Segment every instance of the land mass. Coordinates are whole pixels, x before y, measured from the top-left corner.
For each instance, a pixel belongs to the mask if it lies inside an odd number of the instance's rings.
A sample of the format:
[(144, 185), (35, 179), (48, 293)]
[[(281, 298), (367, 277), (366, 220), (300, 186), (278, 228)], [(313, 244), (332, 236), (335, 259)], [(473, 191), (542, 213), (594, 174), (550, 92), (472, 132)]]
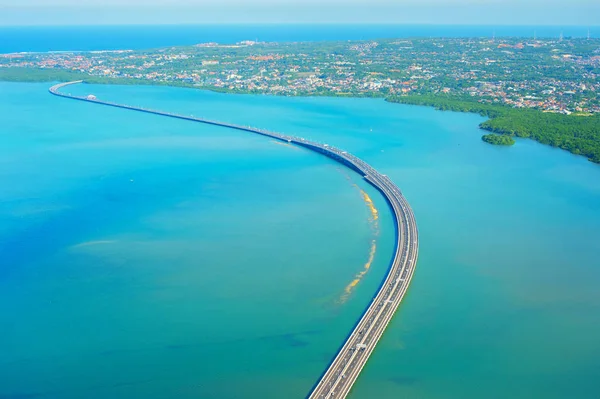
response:
[(528, 138), (584, 156), (600, 164), (600, 78), (600, 39), (527, 40), (516, 38), (498, 39), (472, 38), (434, 38), (430, 39), (394, 39), (340, 42), (282, 43), (241, 42), (235, 45), (224, 45), (213, 43), (139, 51), (32, 53), (0, 54), (0, 81), (64, 81), (83, 80), (89, 83), (114, 84), (144, 84), (199, 88), (223, 92), (296, 96), (324, 96), (379, 97), (395, 103), (432, 106), (442, 110), (478, 113), (489, 118), (479, 126), (501, 137), (485, 135), (487, 142), (510, 143), (516, 137)]
[(510, 146), (515, 144), (515, 140), (512, 137), (505, 135), (492, 134), (494, 133), (490, 134), (487, 134), (482, 136), (482, 140), (490, 144), (497, 145), (499, 145)]
[[(468, 98), (464, 99), (443, 95), (435, 96), (404, 96), (388, 98), (388, 101), (406, 104), (432, 106), (440, 110), (476, 113), (491, 118), (480, 124), (480, 128), (501, 135), (506, 135), (511, 140), (501, 139), (494, 139), (494, 144), (514, 141), (511, 137), (530, 138), (540, 143), (564, 149), (574, 154), (587, 156), (591, 162), (600, 163), (600, 114), (587, 115), (575, 114), (569, 115), (545, 112), (535, 109), (517, 109), (505, 106), (481, 103)], [(491, 142), (490, 137), (484, 141)]]

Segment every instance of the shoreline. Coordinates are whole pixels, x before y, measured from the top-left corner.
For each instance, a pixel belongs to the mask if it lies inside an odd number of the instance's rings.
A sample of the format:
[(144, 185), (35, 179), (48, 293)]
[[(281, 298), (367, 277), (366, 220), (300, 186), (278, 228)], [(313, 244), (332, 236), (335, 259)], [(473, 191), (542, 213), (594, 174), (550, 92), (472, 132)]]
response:
[[(63, 70), (49, 70), (29, 68), (0, 68), (0, 82), (30, 83), (63, 82), (82, 80), (84, 84), (151, 86), (194, 89), (226, 94), (257, 95), (281, 97), (373, 98), (382, 99), (387, 102), (408, 105), (432, 107), (437, 110), (479, 114), (479, 115), (489, 118), (478, 126), (484, 133), (480, 138), (493, 133), (511, 137), (528, 138), (542, 144), (560, 148), (573, 154), (585, 156), (590, 162), (600, 164), (600, 113), (587, 116), (550, 113), (531, 108), (517, 108), (501, 105), (479, 102), (474, 99), (444, 95), (401, 95), (392, 96), (379, 93), (366, 94), (325, 92), (319, 93), (301, 93), (291, 94), (269, 93), (245, 90), (238, 90), (174, 82), (159, 82), (139, 79), (94, 77), (83, 73)], [(598, 139), (587, 137), (581, 138), (581, 129), (592, 135), (598, 135)], [(23, 74), (30, 71), (36, 72), (40, 75), (28, 76)], [(10, 75), (11, 69), (16, 70), (16, 74)], [(563, 130), (558, 133), (553, 132), (558, 128)]]

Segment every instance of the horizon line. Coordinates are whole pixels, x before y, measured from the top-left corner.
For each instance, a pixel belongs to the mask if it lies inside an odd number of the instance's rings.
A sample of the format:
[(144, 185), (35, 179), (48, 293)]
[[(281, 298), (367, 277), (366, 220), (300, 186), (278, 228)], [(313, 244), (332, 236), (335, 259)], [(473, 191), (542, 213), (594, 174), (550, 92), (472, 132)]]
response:
[(372, 22), (352, 21), (340, 22), (342, 21), (320, 22), (314, 22), (298, 21), (296, 22), (223, 22), (219, 23), (211, 22), (201, 22), (163, 23), (159, 22), (149, 23), (99, 23), (101, 24), (87, 23), (51, 24), (0, 24), (0, 28), (11, 27), (105, 27), (128, 26), (227, 26), (234, 25), (257, 26), (272, 25), (276, 26), (303, 25), (361, 25), (402, 26), (421, 26), (484, 27), (570, 27), (593, 28), (600, 28), (600, 24), (543, 24), (539, 23), (523, 24), (519, 23), (513, 24), (509, 23), (493, 24), (472, 24), (450, 23), (412, 22)]

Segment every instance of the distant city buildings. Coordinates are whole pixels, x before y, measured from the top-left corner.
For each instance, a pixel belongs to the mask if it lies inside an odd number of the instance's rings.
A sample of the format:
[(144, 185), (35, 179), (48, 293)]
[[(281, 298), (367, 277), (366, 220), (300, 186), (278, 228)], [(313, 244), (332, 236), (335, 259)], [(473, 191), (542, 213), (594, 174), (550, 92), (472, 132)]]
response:
[(600, 39), (531, 40), (503, 39), (447, 39), (384, 40), (357, 42), (270, 43), (246, 41), (231, 45), (205, 43), (187, 47), (173, 47), (149, 51), (124, 51), (18, 54), (0, 54), (0, 68), (35, 68), (43, 70), (62, 70), (100, 78), (134, 79), (158, 83), (217, 89), (226, 91), (260, 93), (278, 95), (322, 95), (377, 96), (424, 94), (471, 98), (484, 103), (503, 104), (514, 107), (540, 109), (549, 112), (572, 113), (600, 113), (598, 94), (600, 90)]

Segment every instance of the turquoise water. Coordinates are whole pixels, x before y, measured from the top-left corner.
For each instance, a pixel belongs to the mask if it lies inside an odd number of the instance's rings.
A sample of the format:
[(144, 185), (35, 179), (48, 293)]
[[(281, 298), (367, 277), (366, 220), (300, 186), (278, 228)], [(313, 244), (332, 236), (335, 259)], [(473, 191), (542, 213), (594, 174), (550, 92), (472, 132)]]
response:
[[(0, 398), (173, 398), (276, 398), (305, 396), (374, 292), (386, 270), (394, 243), (390, 214), (381, 197), (360, 179), (323, 157), (241, 132), (57, 98), (47, 94), (46, 84), (0, 84), (0, 260)], [(481, 142), (477, 125), (481, 117), (385, 103), (370, 99), (286, 98), (226, 95), (192, 90), (152, 87), (79, 86), (68, 89), (75, 94), (95, 93), (99, 98), (262, 127), (330, 143), (355, 153), (391, 177), (401, 187), (415, 211), (420, 232), (420, 259), (410, 292), (353, 391), (352, 398), (545, 397), (597, 398), (600, 373), (600, 263), (597, 243), (600, 237), (600, 168), (581, 158), (522, 139), (512, 148), (493, 147)], [(378, 246), (370, 271), (344, 303), (340, 301), (347, 284), (364, 268), (373, 238)], [(381, 214), (378, 226), (374, 225), (359, 189), (367, 191)]]

